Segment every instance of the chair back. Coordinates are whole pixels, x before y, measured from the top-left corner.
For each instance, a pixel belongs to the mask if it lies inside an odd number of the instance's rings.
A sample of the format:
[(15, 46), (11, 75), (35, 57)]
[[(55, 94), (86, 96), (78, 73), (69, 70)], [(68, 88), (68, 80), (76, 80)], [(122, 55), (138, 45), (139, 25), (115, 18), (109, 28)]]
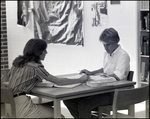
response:
[(11, 69), (1, 69), (1, 83), (6, 82), (10, 81), (9, 80), (8, 73), (10, 70)]
[(132, 81), (133, 79), (134, 71), (129, 71), (127, 78), (127, 81)]
[[(11, 104), (10, 105), (11, 110), (10, 108), (11, 113), (10, 111), (10, 116), (11, 118), (15, 118), (16, 116), (16, 111), (15, 102), (13, 96), (12, 89), (11, 89), (7, 87), (1, 87), (1, 103), (7, 104)], [(5, 111), (6, 113), (6, 110)]]
[(139, 103), (145, 101), (149, 99), (149, 85), (148, 85), (141, 87), (137, 88), (127, 89), (115, 89), (114, 96), (113, 105), (113, 109), (118, 109), (120, 107), (125, 107)]

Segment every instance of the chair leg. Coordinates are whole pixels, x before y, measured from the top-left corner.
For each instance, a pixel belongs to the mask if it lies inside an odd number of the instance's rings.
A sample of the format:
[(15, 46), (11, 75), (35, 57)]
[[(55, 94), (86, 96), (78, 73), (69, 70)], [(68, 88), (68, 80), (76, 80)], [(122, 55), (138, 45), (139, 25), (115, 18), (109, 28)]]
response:
[(102, 118), (102, 108), (100, 107), (98, 107), (98, 117), (101, 118)]
[(128, 109), (128, 115), (135, 117), (135, 106), (134, 105), (130, 105)]
[(110, 111), (109, 111), (104, 108), (103, 109), (100, 105), (100, 107), (98, 107), (98, 117), (101, 118), (104, 116), (106, 116), (110, 115)]
[(149, 100), (146, 100), (146, 118), (149, 118)]
[(110, 111), (106, 111), (103, 113), (107, 113), (105, 114), (110, 115)]
[(11, 114), (11, 108), (10, 104), (5, 104), (5, 117), (9, 118)]
[(3, 103), (1, 103), (1, 116), (4, 116), (5, 114), (5, 104)]

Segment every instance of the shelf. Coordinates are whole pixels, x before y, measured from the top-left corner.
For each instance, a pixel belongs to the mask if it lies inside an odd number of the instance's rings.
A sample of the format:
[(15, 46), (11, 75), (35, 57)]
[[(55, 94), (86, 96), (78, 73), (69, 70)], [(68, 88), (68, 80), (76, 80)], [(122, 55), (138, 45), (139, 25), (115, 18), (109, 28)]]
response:
[(140, 32), (144, 32), (148, 33), (150, 31), (148, 30), (140, 30)]
[(145, 82), (141, 81), (142, 84), (149, 84), (149, 82)]
[(149, 80), (140, 80), (144, 78), (145, 79), (150, 79), (148, 78), (149, 76), (149, 48), (149, 1), (141, 1), (139, 2), (138, 3), (138, 10), (139, 8), (138, 15), (138, 22), (139, 20), (138, 29), (138, 39), (139, 37), (138, 41), (139, 49), (138, 55), (139, 57), (138, 68), (138, 78), (139, 86), (149, 85), (147, 84), (149, 84)]
[(141, 83), (141, 86), (145, 86), (150, 84), (149, 83)]
[(142, 0), (144, 1), (138, 1), (140, 6), (140, 9), (143, 10), (149, 10), (149, 1), (145, 0), (146, 1)]
[(143, 12), (148, 11), (149, 11), (149, 9), (140, 9), (140, 11), (145, 11)]
[(143, 58), (149, 58), (149, 56), (147, 55), (139, 55)]

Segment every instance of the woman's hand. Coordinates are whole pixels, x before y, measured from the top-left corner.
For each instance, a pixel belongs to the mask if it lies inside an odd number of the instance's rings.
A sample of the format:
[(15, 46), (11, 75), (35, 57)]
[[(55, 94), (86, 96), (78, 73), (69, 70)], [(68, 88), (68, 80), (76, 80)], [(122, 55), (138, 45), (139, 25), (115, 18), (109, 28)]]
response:
[(81, 70), (80, 73), (81, 75), (83, 73), (87, 75), (91, 75), (91, 72), (85, 69)]
[(89, 77), (90, 76), (84, 75), (79, 78), (82, 84), (83, 83), (85, 82), (88, 81)]

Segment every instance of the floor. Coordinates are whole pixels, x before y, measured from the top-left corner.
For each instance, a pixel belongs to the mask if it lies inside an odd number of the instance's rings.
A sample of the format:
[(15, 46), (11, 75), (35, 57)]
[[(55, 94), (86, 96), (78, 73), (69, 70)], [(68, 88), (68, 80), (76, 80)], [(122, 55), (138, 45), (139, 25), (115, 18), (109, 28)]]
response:
[[(145, 102), (141, 102), (143, 103), (136, 104), (135, 107), (135, 113), (136, 111), (135, 116), (138, 118), (145, 118), (146, 117), (145, 114), (145, 110), (144, 112), (145, 108)], [(73, 118), (68, 110), (62, 101), (61, 102), (61, 112), (65, 117), (66, 118)], [(37, 98), (33, 96), (32, 98), (34, 103), (37, 103), (38, 102)], [(127, 114), (127, 110), (120, 110), (122, 111), (118, 111), (123, 113), (126, 114)], [(44, 101), (42, 98), (42, 103), (43, 101), (46, 102), (48, 101), (44, 99)]]
[[(135, 112), (135, 117), (140, 118), (146, 118), (145, 113), (144, 109), (145, 111), (145, 102), (141, 102), (143, 103), (136, 104), (135, 106), (135, 110), (136, 114)], [(62, 114), (66, 117), (64, 118), (73, 118), (70, 113), (66, 107), (63, 103), (62, 101), (61, 103), (61, 108), (62, 106), (61, 110)], [(127, 114), (127, 110), (120, 110), (122, 111), (118, 111), (123, 113), (126, 114)]]

